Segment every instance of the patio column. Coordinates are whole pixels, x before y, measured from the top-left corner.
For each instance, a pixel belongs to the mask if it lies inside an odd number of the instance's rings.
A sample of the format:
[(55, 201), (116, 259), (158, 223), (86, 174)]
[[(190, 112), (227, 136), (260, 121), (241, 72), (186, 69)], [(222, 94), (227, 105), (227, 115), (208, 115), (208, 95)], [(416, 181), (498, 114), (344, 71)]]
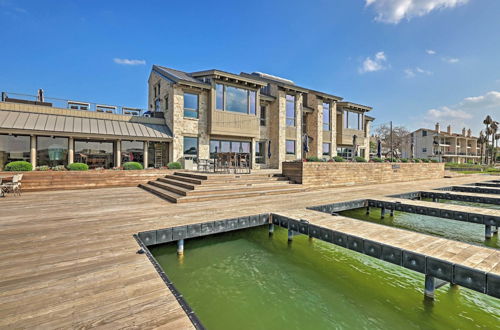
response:
[(121, 165), (121, 142), (122, 141), (118, 140), (116, 142), (116, 160), (115, 164), (116, 167), (120, 167)]
[(30, 138), (31, 140), (31, 144), (30, 142), (31, 147), (30, 152), (30, 161), (34, 171), (37, 164), (36, 163), (36, 149), (37, 151), (36, 144), (36, 136), (32, 135)]
[(143, 158), (143, 166), (145, 170), (148, 166), (148, 141), (144, 141)]
[(74, 163), (74, 139), (73, 137), (69, 137), (68, 142), (69, 140), (68, 153), (68, 165)]

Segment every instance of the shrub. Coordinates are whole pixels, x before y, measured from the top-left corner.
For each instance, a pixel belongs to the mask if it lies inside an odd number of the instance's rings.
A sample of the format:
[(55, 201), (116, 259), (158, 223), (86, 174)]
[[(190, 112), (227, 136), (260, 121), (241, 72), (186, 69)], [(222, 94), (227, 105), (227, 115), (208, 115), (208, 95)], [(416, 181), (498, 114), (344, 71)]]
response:
[(438, 163), (438, 160), (434, 159), (431, 159), (431, 162), (434, 163)]
[(343, 157), (339, 156), (334, 156), (333, 159), (335, 162), (344, 162), (345, 160)]
[(32, 164), (28, 162), (24, 161), (14, 161), (5, 165), (4, 171), (31, 171), (33, 168)]
[(416, 158), (413, 160), (415, 163), (420, 163), (420, 159)]
[(35, 167), (35, 171), (46, 171), (50, 170), (50, 167), (45, 165), (41, 166), (39, 166)]
[(407, 158), (403, 158), (399, 160), (403, 163), (408, 163), (409, 162)]
[(65, 171), (66, 169), (64, 165), (57, 165), (51, 168), (54, 171)]
[(67, 166), (70, 171), (87, 171), (89, 168), (87, 164), (81, 163), (73, 163)]
[(372, 161), (375, 162), (379, 163), (385, 161), (383, 159), (378, 157), (376, 157), (372, 158)]
[(309, 162), (322, 162), (323, 160), (317, 157), (313, 156), (311, 157), (306, 157), (306, 160)]
[(428, 159), (421, 159), (421, 161), (425, 163), (429, 163), (431, 161)]
[(126, 170), (141, 170), (143, 169), (143, 165), (137, 162), (127, 162), (123, 164), (123, 169)]
[(363, 157), (356, 156), (354, 159), (355, 162), (367, 162), (365, 158)]
[(182, 167), (180, 163), (178, 162), (171, 162), (167, 164), (167, 168), (170, 169), (181, 169)]

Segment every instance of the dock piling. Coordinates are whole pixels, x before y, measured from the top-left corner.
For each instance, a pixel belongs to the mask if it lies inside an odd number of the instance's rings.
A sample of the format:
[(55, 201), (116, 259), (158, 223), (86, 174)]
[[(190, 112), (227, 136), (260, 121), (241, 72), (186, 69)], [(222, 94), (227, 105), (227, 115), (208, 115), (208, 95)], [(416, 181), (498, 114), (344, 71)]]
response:
[(184, 254), (184, 239), (181, 239), (177, 241), (177, 254), (181, 256)]
[(370, 206), (367, 206), (366, 209), (366, 215), (369, 215), (370, 213)]
[(491, 225), (485, 225), (485, 238), (490, 239), (488, 238), (492, 238), (492, 230)]
[(268, 229), (269, 227), (269, 235), (273, 235), (274, 231), (274, 224), (270, 223), (272, 224), (269, 224)]
[(289, 229), (288, 232), (288, 241), (292, 241), (293, 239), (294, 234), (293, 230)]
[(391, 209), (390, 212), (390, 217), (393, 217), (394, 215), (394, 209)]
[(384, 219), (386, 210), (383, 206), (381, 209), (381, 219)]

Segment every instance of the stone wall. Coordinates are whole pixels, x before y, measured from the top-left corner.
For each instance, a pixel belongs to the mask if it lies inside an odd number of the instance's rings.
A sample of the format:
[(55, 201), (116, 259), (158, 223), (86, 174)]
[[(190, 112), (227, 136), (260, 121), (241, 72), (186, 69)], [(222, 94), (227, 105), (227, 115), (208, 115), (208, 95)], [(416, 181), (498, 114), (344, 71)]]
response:
[[(78, 171), (42, 171), (20, 172), (18, 173), (23, 174), (22, 185), (23, 192), (36, 191), (61, 190), (74, 190), (98, 188), (123, 187), (133, 187), (143, 183), (171, 174), (173, 174), (174, 170), (162, 169), (151, 169), (149, 170), (131, 170), (127, 171), (123, 170), (100, 170)], [(13, 176), (16, 172), (0, 172), (0, 177), (9, 178)]]
[(310, 186), (341, 186), (384, 183), (414, 181), (428, 179), (444, 178), (444, 163), (355, 163), (347, 162), (343, 163), (327, 162), (285, 162), (282, 166), (282, 173), (295, 182)]

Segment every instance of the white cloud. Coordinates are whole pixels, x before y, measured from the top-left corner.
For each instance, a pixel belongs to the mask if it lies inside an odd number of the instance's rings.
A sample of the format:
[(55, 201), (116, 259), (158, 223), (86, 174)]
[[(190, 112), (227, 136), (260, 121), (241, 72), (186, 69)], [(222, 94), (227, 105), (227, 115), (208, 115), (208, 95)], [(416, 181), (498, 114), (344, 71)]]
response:
[(427, 52), (426, 53), (430, 55), (435, 55), (436, 53), (436, 51), (429, 49), (425, 51)]
[(459, 59), (457, 58), (443, 57), (443, 61), (444, 61), (448, 63), (455, 64), (453, 63), (458, 63), (459, 61)]
[(380, 51), (381, 52), (377, 52), (373, 58), (368, 57), (363, 61), (362, 65), (359, 69), (359, 72), (362, 73), (370, 72), (374, 72), (382, 70), (386, 68), (385, 64), (387, 60), (387, 58), (384, 52)]
[(437, 10), (449, 8), (453, 8), (460, 5), (466, 4), (469, 0), (365, 0), (366, 7), (373, 7), (376, 13), (375, 20), (380, 22), (396, 24), (405, 19), (409, 20), (414, 17), (424, 16), (434, 10)]
[(428, 75), (432, 75), (433, 73), (433, 72), (426, 70), (423, 69), (419, 67), (417, 67), (414, 69), (408, 68), (404, 70), (404, 71), (406, 78), (414, 78), (417, 74)]
[(500, 91), (491, 91), (479, 96), (467, 97), (457, 104), (450, 106), (444, 106), (437, 108), (427, 110), (424, 116), (424, 127), (433, 128), (436, 122), (440, 122), (441, 127), (445, 127), (450, 123), (454, 132), (461, 132), (462, 127), (471, 128), (476, 136), (484, 128), (483, 121), (488, 114), (495, 120), (500, 121)]
[(147, 61), (143, 60), (133, 59), (128, 59), (114, 58), (113, 60), (116, 64), (125, 65), (133, 65), (131, 66), (138, 65), (145, 65)]

